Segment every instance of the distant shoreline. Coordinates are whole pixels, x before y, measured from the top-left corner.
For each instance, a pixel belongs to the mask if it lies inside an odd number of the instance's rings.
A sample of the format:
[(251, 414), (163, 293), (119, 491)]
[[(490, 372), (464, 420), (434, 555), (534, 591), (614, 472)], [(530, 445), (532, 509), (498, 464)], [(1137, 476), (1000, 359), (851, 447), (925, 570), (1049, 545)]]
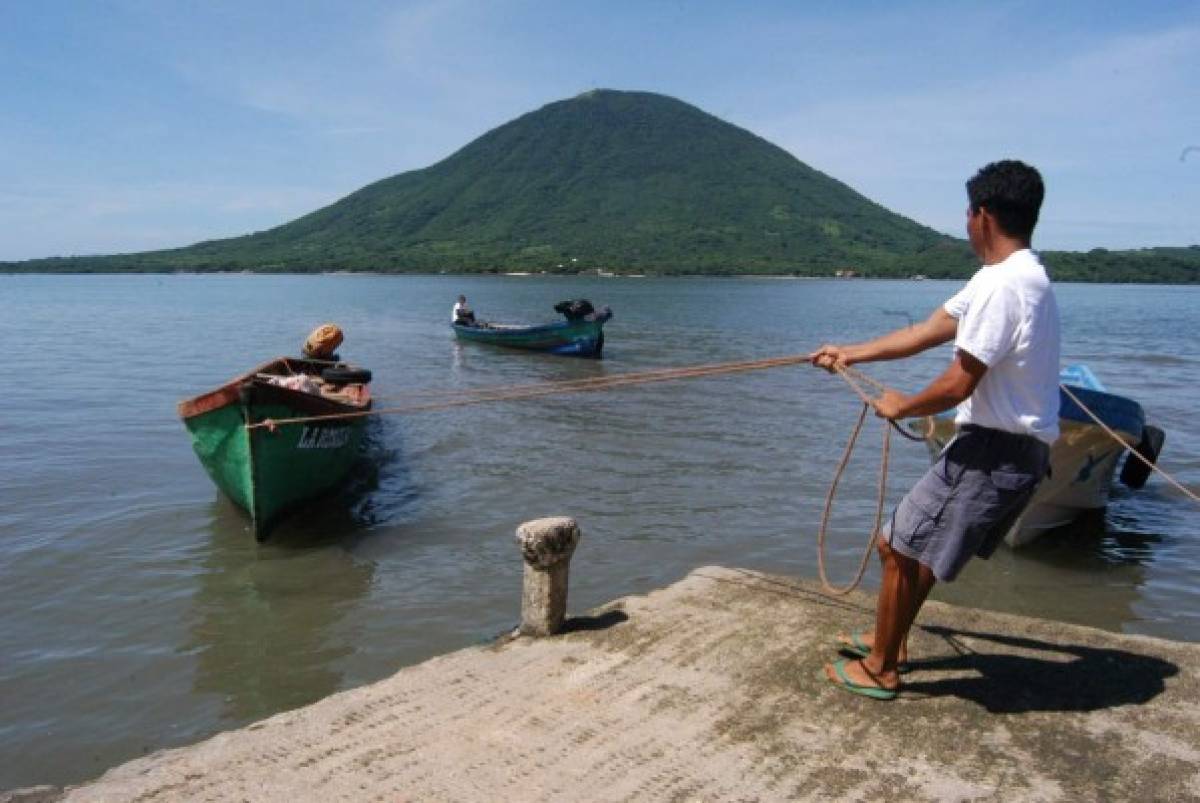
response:
[[(0, 269), (0, 276), (42, 277), (131, 276), (230, 276), (353, 277), (476, 278), (549, 278), (567, 280), (592, 279), (642, 279), (665, 280), (685, 279), (744, 280), (787, 280), (852, 282), (857, 281), (915, 282), (966, 282), (970, 277), (903, 277), (770, 274), (736, 273), (664, 273), (612, 274), (539, 272), (410, 272), (345, 270), (327, 271), (280, 271), (224, 270), (191, 271), (177, 270), (147, 271), (20, 271)], [(1200, 275), (1193, 281), (1135, 281), (1091, 280), (1055, 277), (1051, 269), (1051, 279), (1057, 284), (1129, 286), (1167, 286), (1190, 287), (1200, 284)]]

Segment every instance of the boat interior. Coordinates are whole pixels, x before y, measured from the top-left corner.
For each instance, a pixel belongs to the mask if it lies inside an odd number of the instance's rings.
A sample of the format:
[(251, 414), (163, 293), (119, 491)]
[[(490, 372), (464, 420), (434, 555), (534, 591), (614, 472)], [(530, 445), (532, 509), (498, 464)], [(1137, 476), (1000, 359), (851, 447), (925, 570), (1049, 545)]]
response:
[[(289, 358), (281, 358), (256, 369), (251, 378), (257, 384), (300, 392), (348, 405), (363, 406), (371, 401), (368, 387), (369, 373), (340, 362)], [(364, 374), (367, 381), (356, 381)]]

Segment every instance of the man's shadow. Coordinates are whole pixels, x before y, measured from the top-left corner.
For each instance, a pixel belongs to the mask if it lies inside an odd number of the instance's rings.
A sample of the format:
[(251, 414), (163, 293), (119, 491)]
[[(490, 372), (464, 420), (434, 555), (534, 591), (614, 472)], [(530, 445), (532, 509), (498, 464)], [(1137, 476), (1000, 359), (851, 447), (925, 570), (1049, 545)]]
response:
[[(979, 704), (989, 712), (1010, 714), (1034, 711), (1089, 711), (1147, 702), (1163, 692), (1166, 679), (1179, 673), (1179, 666), (1160, 658), (1121, 650), (1070, 644), (1055, 644), (1030, 638), (959, 630), (937, 626), (925, 626), (923, 630), (944, 639), (956, 655), (912, 661), (912, 673), (904, 682), (905, 695), (957, 696)], [(1049, 653), (1050, 657), (1044, 658), (1013, 654), (976, 652), (960, 642), (962, 637), (984, 640), (1014, 648)], [(975, 671), (975, 676), (936, 679), (937, 671)]]
[(567, 617), (559, 633), (583, 632), (604, 630), (627, 621), (630, 617), (622, 610), (614, 609), (592, 616)]

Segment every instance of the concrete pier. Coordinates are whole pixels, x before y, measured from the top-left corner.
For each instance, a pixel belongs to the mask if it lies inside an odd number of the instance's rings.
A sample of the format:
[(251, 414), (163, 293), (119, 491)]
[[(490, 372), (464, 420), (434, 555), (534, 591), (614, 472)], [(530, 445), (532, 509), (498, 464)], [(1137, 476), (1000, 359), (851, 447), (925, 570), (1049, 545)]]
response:
[(913, 667), (897, 702), (877, 702), (846, 693), (824, 680), (821, 663), (838, 655), (833, 638), (840, 629), (868, 626), (873, 603), (866, 594), (831, 600), (813, 585), (736, 569), (702, 568), (662, 591), (621, 600), (566, 622), (562, 634), (547, 639), (518, 638), (460, 651), (400, 671), (391, 678), (187, 747), (155, 754), (115, 768), (93, 783), (65, 790), (68, 801), (285, 800), (557, 801), (902, 800), (1200, 800), (1200, 646), (928, 603), (910, 648)]

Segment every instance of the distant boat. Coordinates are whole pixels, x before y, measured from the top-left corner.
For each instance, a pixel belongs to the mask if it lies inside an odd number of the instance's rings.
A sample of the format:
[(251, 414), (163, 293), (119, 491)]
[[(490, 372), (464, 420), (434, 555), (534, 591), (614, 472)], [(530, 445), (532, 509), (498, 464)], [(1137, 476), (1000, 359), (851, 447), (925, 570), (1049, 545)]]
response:
[(601, 358), (604, 344), (603, 326), (613, 315), (607, 306), (596, 311), (586, 300), (559, 303), (554, 309), (566, 315), (566, 320), (535, 326), (510, 325), (484, 322), (472, 324), (452, 323), (456, 337), (461, 340), (485, 343), (512, 348), (545, 352), (561, 355)]
[[(1087, 511), (1102, 509), (1107, 506), (1118, 461), (1128, 450), (1117, 443), (1064, 392), (1060, 391), (1060, 436), (1050, 449), (1051, 474), (1042, 482), (1026, 510), (1005, 537), (1007, 544), (1016, 547), (1030, 543), (1046, 531), (1069, 524)], [(1137, 451), (1154, 463), (1165, 440), (1163, 430), (1146, 424), (1143, 408), (1134, 400), (1109, 392), (1086, 366), (1077, 363), (1062, 370), (1059, 381), (1110, 428), (1130, 443), (1137, 444)], [(934, 459), (955, 435), (953, 415), (945, 414), (934, 418), (933, 432), (925, 439)], [(1121, 482), (1134, 490), (1143, 487), (1151, 469), (1134, 456), (1127, 456), (1120, 474)], [(914, 429), (923, 430), (924, 422), (914, 422)]]
[(292, 418), (366, 413), (371, 407), (369, 371), (340, 363), (280, 356), (214, 389), (178, 404), (178, 412), (191, 436), (193, 447), (203, 466), (220, 490), (249, 514), (256, 538), (263, 541), (272, 525), (285, 513), (342, 483), (356, 459), (366, 426), (366, 415), (270, 427), (247, 428), (247, 424)]

